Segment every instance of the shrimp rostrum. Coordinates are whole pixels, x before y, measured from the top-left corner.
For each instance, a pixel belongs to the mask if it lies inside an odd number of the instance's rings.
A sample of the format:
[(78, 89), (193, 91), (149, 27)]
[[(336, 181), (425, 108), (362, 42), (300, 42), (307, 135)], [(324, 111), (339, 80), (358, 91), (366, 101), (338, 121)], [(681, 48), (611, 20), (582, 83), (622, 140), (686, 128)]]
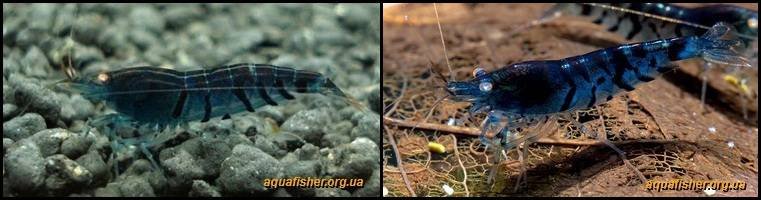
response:
[(103, 101), (117, 112), (93, 120), (92, 125), (96, 127), (105, 127), (107, 133), (112, 140), (112, 152), (119, 145), (116, 140), (132, 145), (138, 145), (154, 166), (158, 166), (146, 147), (152, 144), (152, 135), (146, 134), (124, 139), (116, 135), (114, 129), (138, 126), (156, 131), (170, 126), (185, 125), (191, 121), (206, 122), (215, 117), (229, 118), (229, 115), (245, 111), (253, 112), (257, 108), (267, 105), (277, 105), (283, 101), (296, 98), (293, 93), (313, 93), (348, 98), (330, 79), (316, 72), (269, 65), (244, 63), (210, 69), (181, 72), (169, 69), (150, 67), (136, 67), (101, 73), (94, 77), (78, 77), (69, 71), (70, 80), (63, 83), (71, 89), (80, 92), (91, 101)]
[(474, 72), (474, 79), (458, 82), (448, 82), (446, 86), (450, 96), (455, 100), (471, 102), (470, 114), (488, 112), (480, 136), (482, 143), (489, 145), (485, 134), (500, 126), (499, 134), (503, 139), (503, 146), (508, 150), (531, 135), (517, 136), (514, 129), (524, 123), (548, 118), (557, 114), (591, 107), (612, 99), (614, 95), (620, 92), (634, 90), (637, 84), (654, 80), (657, 75), (677, 67), (670, 62), (700, 57), (710, 62), (736, 66), (750, 66), (747, 60), (731, 49), (741, 43), (736, 40), (724, 40), (719, 38), (730, 30), (729, 26), (723, 23), (718, 23), (702, 36), (688, 36), (637, 43), (602, 49), (582, 55), (556, 60), (529, 61), (510, 65), (491, 72), (478, 68)]

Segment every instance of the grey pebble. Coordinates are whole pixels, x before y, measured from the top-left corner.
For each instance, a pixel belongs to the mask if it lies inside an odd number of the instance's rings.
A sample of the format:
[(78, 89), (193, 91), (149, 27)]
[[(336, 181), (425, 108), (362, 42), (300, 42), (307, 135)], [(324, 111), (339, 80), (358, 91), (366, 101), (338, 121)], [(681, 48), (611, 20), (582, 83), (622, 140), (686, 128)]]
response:
[(94, 194), (95, 197), (120, 197), (122, 196), (120, 191), (118, 187), (118, 183), (116, 182), (112, 182), (114, 183), (110, 183), (105, 187), (103, 187), (95, 189)]
[(192, 189), (189, 194), (189, 196), (194, 197), (221, 197), (221, 195), (218, 190), (204, 181), (202, 180), (193, 180)]
[(117, 177), (115, 182), (110, 183), (104, 188), (99, 188), (96, 192), (96, 196), (98, 196), (98, 190), (100, 190), (101, 194), (110, 196), (114, 195), (118, 196), (133, 197), (156, 196), (156, 191), (160, 191), (166, 187), (166, 178), (157, 169), (153, 169), (150, 162), (145, 159), (139, 159), (132, 163), (126, 171)]
[(74, 94), (67, 102), (61, 109), (61, 116), (64, 120), (68, 121), (81, 120), (85, 119), (90, 116), (94, 114), (94, 106), (91, 102), (87, 100), (82, 96), (78, 94)]
[(138, 6), (133, 8), (129, 14), (129, 18), (131, 26), (131, 28), (138, 29), (142, 29), (150, 31), (155, 33), (159, 33), (164, 30), (165, 22), (164, 17), (157, 11), (155, 7), (151, 6)]
[(49, 122), (58, 120), (60, 113), (60, 104), (62, 97), (54, 92), (40, 85), (37, 79), (26, 78), (22, 75), (15, 74), (11, 74), (8, 81), (12, 87), (16, 88), (15, 93), (15, 102), (23, 102), (25, 103), (18, 106), (25, 107), (27, 112), (34, 112), (38, 113), (42, 116)]
[(351, 142), (329, 150), (327, 153), (328, 160), (326, 160), (327, 164), (327, 174), (334, 177), (349, 178), (367, 178), (371, 175), (373, 170), (379, 168), (379, 164), (378, 160), (379, 156), (379, 152), (373, 150), (378, 149), (378, 145), (366, 137), (360, 137)]
[(316, 188), (315, 191), (315, 196), (318, 197), (347, 197), (351, 196), (351, 193), (345, 190), (344, 190), (337, 188)]
[(271, 106), (265, 106), (260, 109), (257, 110), (256, 113), (259, 117), (260, 116), (267, 118), (270, 118), (274, 120), (279, 123), (281, 123), (285, 121), (285, 117), (282, 111), (281, 110), (282, 108)]
[(156, 196), (153, 189), (148, 181), (141, 177), (136, 176), (132, 176), (123, 181), (119, 182), (119, 189), (121, 194), (126, 197), (151, 197)]
[(239, 54), (257, 46), (264, 41), (265, 37), (263, 33), (259, 30), (254, 28), (249, 29), (234, 31), (226, 35), (227, 36), (224, 40), (222, 45), (229, 49), (235, 54)]
[(193, 179), (198, 179), (203, 177), (204, 173), (203, 169), (198, 165), (199, 161), (197, 160), (185, 150), (181, 149), (175, 154), (175, 156), (168, 159), (162, 161), (162, 165), (171, 176), (169, 179), (171, 185), (189, 185)]
[(311, 144), (307, 144), (302, 147), (291, 153), (289, 153), (281, 159), (281, 162), (284, 167), (283, 174), (284, 172), (284, 177), (317, 177), (322, 175), (322, 166), (321, 162), (319, 158), (319, 148)]
[(363, 137), (369, 138), (378, 145), (380, 142), (380, 119), (378, 114), (372, 113), (367, 113), (358, 120), (358, 125), (352, 129), (351, 134), (352, 138), (356, 138)]
[(14, 142), (12, 139), (8, 138), (3, 138), (3, 148), (4, 152), (7, 151), (8, 147), (9, 149), (10, 147)]
[(353, 192), (352, 196), (359, 197), (363, 197), (370, 196), (377, 197), (381, 195), (380, 175), (380, 171), (379, 169), (375, 169), (370, 177), (364, 181), (364, 187), (358, 189)]
[(11, 119), (17, 115), (17, 113), (18, 109), (16, 105), (7, 103), (5, 104), (3, 104), (3, 119)]
[(179, 29), (184, 27), (190, 23), (196, 21), (204, 16), (204, 12), (200, 6), (196, 5), (177, 5), (175, 6), (171, 6), (161, 13), (164, 15), (166, 22), (165, 22), (168, 27), (174, 29)]
[(94, 176), (88, 170), (72, 160), (61, 154), (55, 154), (57, 155), (50, 156), (46, 158), (46, 169), (49, 175), (45, 180), (47, 189), (56, 190), (61, 190), (73, 187), (79, 187), (82, 185), (88, 185)]
[[(219, 164), (230, 155), (232, 145), (227, 141), (217, 138), (211, 138), (205, 139), (200, 137), (196, 137), (188, 140), (177, 146), (162, 150), (159, 156), (160, 163), (169, 163), (165, 165), (172, 174), (170, 177), (170, 184), (175, 185), (189, 187), (192, 179), (207, 176), (213, 176), (219, 173), (220, 168)], [(193, 160), (191, 163), (187, 160)]]
[[(280, 149), (284, 149), (289, 152), (299, 148), (308, 142), (305, 141), (297, 135), (289, 132), (283, 131), (282, 131), (278, 134), (273, 135), (269, 136), (265, 136), (268, 138), (265, 140), (270, 140), (280, 148)], [(278, 152), (277, 156), (278, 155), (283, 155)]]
[(97, 44), (105, 54), (120, 55), (134, 55), (133, 51), (136, 52), (136, 47), (129, 42), (129, 38), (128, 33), (124, 31), (122, 27), (111, 25), (113, 26), (106, 26), (96, 40)]
[[(135, 29), (130, 31), (129, 38), (137, 47), (144, 51), (155, 45), (159, 45), (159, 40), (153, 33), (143, 29)], [(146, 55), (149, 56), (151, 55)]]
[(376, 13), (370, 10), (374, 9), (378, 10), (377, 6), (376, 8), (364, 6), (357, 4), (341, 4), (336, 7), (337, 14), (339, 17), (339, 21), (346, 27), (351, 30), (355, 30), (363, 28), (372, 24), (367, 22), (373, 21), (374, 18), (377, 18)]
[(314, 109), (312, 110), (303, 110), (298, 112), (290, 118), (285, 121), (282, 126), (281, 130), (293, 133), (297, 135), (305, 140), (310, 143), (319, 145), (323, 134), (322, 129), (326, 124), (330, 124), (330, 117), (325, 110)]
[(369, 105), (372, 110), (378, 114), (380, 114), (383, 106), (381, 102), (380, 95), (380, 87), (374, 87), (374, 89), (368, 94), (368, 98), (367, 98)]
[(27, 113), (19, 117), (15, 117), (9, 121), (3, 123), (3, 136), (14, 140), (15, 141), (26, 138), (46, 128), (46, 124), (44, 118), (38, 114), (34, 113)]
[(232, 117), (233, 125), (235, 130), (248, 136), (258, 135), (261, 134), (266, 135), (270, 135), (274, 133), (278, 127), (278, 123), (270, 119), (263, 118), (256, 115), (245, 113), (245, 114)]
[(351, 141), (351, 137), (347, 134), (332, 133), (328, 133), (323, 136), (323, 137), (321, 141), (321, 145), (324, 147), (336, 147), (342, 144), (348, 143)]
[[(4, 76), (3, 81), (3, 103), (5, 104), (10, 103), (14, 103), (14, 98), (15, 100), (13, 89), (9, 86), (5, 84), (7, 81)], [(4, 61), (6, 60), (4, 58), (3, 65), (4, 70), (6, 67), (5, 67), (8, 62)], [(7, 73), (4, 71), (4, 74), (10, 74), (8, 73)]]
[(254, 138), (254, 147), (256, 147), (265, 152), (268, 154), (272, 155), (274, 157), (280, 157), (284, 156), (287, 152), (287, 149), (283, 148), (276, 143), (272, 138), (264, 135), (255, 135)]
[(41, 42), (46, 41), (50, 41), (51, 37), (50, 33), (45, 30), (41, 29), (25, 28), (27, 29), (22, 29), (16, 34), (15, 43), (17, 46), (25, 49), (37, 45), (41, 45)]
[(292, 195), (284, 188), (279, 188), (271, 195), (274, 197), (291, 197), (294, 195)]
[(72, 136), (64, 140), (61, 144), (61, 152), (65, 155), (70, 158), (77, 158), (82, 155), (86, 153), (92, 143), (93, 143), (94, 139), (93, 137), (86, 137), (79, 134), (72, 134)]
[(38, 146), (42, 155), (46, 157), (58, 153), (60, 150), (62, 142), (72, 136), (73, 134), (67, 130), (60, 128), (53, 129), (48, 129), (40, 131), (25, 140), (30, 140), (35, 142)]
[(17, 192), (31, 193), (37, 191), (44, 183), (45, 173), (45, 160), (40, 153), (40, 150), (34, 142), (27, 140), (22, 140), (10, 147), (4, 156), (4, 165), (5, 173), (4, 178), (7, 177), (9, 181), (14, 183), (10, 185), (13, 190)]
[(86, 169), (92, 174), (93, 178), (93, 184), (100, 184), (105, 183), (110, 176), (109, 170), (108, 166), (100, 155), (95, 151), (91, 151), (83, 155), (76, 159), (77, 163)]
[(217, 182), (223, 192), (227, 194), (244, 194), (249, 195), (258, 192), (263, 192), (268, 189), (263, 186), (264, 179), (273, 178), (278, 178), (282, 176), (283, 168), (278, 160), (267, 154), (255, 147), (243, 144), (239, 144), (234, 147), (231, 155), (223, 161), (220, 175)]
[(23, 73), (29, 76), (34, 77), (47, 77), (51, 70), (48, 60), (43, 51), (42, 51), (36, 46), (32, 46), (26, 53), (24, 57), (20, 62), (21, 67)]

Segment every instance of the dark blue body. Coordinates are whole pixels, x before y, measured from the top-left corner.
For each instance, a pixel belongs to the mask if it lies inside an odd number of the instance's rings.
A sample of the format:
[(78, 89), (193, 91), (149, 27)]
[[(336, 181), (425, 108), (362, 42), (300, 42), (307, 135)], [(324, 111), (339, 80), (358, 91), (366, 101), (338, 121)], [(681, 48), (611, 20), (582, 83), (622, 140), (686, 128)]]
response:
[[(710, 5), (692, 8), (686, 8), (674, 4), (660, 3), (612, 3), (607, 5), (679, 20), (705, 27), (710, 27), (720, 22), (727, 22), (735, 32), (744, 35), (740, 38), (746, 48), (757, 38), (758, 30), (752, 22), (758, 19), (756, 11), (732, 5), (720, 4)], [(619, 11), (586, 4), (577, 4), (573, 5), (562, 5), (575, 15), (590, 16), (594, 23), (605, 25), (609, 31), (625, 36), (628, 40), (647, 41), (665, 38), (698, 35), (704, 34), (708, 29), (686, 24), (671, 22), (637, 14)]]
[(151, 67), (130, 68), (106, 73), (108, 79), (103, 85), (105, 89), (105, 94), (102, 98), (114, 109), (120, 113), (142, 124), (152, 124), (165, 125), (198, 120), (207, 121), (211, 118), (246, 111), (253, 111), (257, 108), (267, 105), (276, 105), (284, 100), (294, 98), (293, 93), (321, 93), (326, 92), (340, 95), (344, 95), (332, 82), (318, 73), (284, 67), (253, 64), (238, 64), (213, 69), (182, 72), (166, 69)]
[[(582, 55), (558, 60), (532, 61), (514, 64), (486, 74), (490, 78), (494, 81), (494, 88), (488, 93), (473, 98), (474, 110), (487, 105), (492, 110), (497, 110), (508, 113), (524, 115), (538, 115), (569, 111), (577, 109), (587, 108), (611, 99), (613, 95), (621, 91), (631, 91), (639, 83), (653, 80), (658, 73), (672, 69), (670, 62), (696, 57), (700, 55), (699, 37), (691, 37), (668, 39), (627, 45), (599, 50)], [(470, 81), (470, 85), (476, 85), (478, 80), (486, 77), (478, 77)]]

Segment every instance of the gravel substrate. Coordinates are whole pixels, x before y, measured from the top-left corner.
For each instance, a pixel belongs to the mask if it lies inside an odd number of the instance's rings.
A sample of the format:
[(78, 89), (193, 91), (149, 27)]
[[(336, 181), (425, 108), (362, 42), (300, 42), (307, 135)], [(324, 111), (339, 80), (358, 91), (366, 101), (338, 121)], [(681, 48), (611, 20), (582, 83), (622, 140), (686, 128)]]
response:
[[(379, 144), (380, 140), (379, 96), (380, 70), (380, 9), (378, 4), (286, 4), (3, 4), (3, 196), (325, 196), (380, 196)], [(92, 102), (81, 95), (55, 86), (53, 82), (66, 79), (62, 67), (70, 62), (80, 75), (91, 76), (99, 72), (139, 66), (153, 66), (185, 71), (238, 63), (262, 63), (314, 71), (324, 74), (346, 93), (367, 106), (366, 110), (360, 110), (335, 97), (301, 94), (294, 100), (233, 115), (231, 119), (216, 118), (206, 123), (192, 122), (185, 127), (165, 129), (150, 150), (160, 168), (155, 168), (138, 147), (113, 148), (105, 130), (86, 126), (86, 122), (114, 111), (102, 102)], [(292, 177), (359, 178), (364, 180), (364, 188), (268, 188), (263, 185), (265, 179)]]

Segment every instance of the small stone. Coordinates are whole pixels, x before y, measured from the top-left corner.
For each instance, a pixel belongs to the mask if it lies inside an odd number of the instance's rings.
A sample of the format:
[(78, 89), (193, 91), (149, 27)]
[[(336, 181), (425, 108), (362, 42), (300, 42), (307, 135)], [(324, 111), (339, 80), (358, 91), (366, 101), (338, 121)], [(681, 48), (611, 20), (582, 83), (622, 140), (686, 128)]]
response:
[(88, 170), (72, 160), (61, 154), (57, 154), (47, 158), (46, 168), (49, 175), (46, 180), (46, 185), (48, 189), (55, 190), (61, 190), (77, 186), (88, 185), (92, 179), (92, 175)]
[(327, 112), (317, 109), (313, 110), (305, 110), (297, 112), (296, 114), (284, 122), (281, 128), (285, 131), (293, 133), (297, 135), (305, 140), (310, 143), (319, 145), (323, 134), (322, 129), (326, 124), (330, 124), (329, 118)]
[(78, 134), (72, 134), (72, 136), (65, 140), (61, 144), (61, 152), (65, 155), (70, 158), (77, 158), (82, 155), (86, 153), (90, 146), (93, 142), (93, 138), (84, 137)]
[(189, 194), (189, 196), (194, 197), (221, 197), (221, 195), (217, 189), (202, 180), (193, 180), (192, 188)]
[(280, 109), (282, 109), (274, 106), (265, 106), (260, 109), (255, 111), (257, 115), (264, 117), (268, 117), (273, 119), (277, 122), (279, 123), (283, 123), (285, 121), (285, 117)]
[(110, 175), (108, 166), (100, 155), (95, 151), (91, 151), (76, 159), (76, 161), (79, 165), (83, 167), (92, 174), (93, 178), (93, 184), (102, 184), (107, 180)]
[(20, 107), (26, 108), (25, 112), (33, 112), (38, 113), (48, 121), (46, 122), (53, 122), (59, 120), (59, 117), (61, 108), (62, 96), (42, 86), (37, 79), (26, 78), (21, 75), (15, 74), (11, 74), (8, 81), (12, 87), (16, 88), (15, 93), (15, 102), (23, 102), (23, 104), (19, 104)]
[(47, 58), (44, 53), (40, 49), (33, 45), (26, 53), (24, 57), (20, 62), (22, 68), (23, 73), (31, 77), (47, 77), (52, 71), (49, 63)]
[(41, 154), (44, 156), (50, 156), (59, 152), (61, 147), (62, 142), (72, 136), (73, 134), (68, 131), (64, 129), (58, 128), (53, 129), (48, 129), (40, 131), (26, 139), (34, 141), (40, 149)]
[(378, 114), (380, 114), (383, 106), (381, 102), (380, 95), (380, 87), (374, 87), (374, 88), (369, 94), (367, 99), (370, 107), (371, 107), (371, 109)]
[(164, 17), (157, 11), (155, 7), (151, 6), (138, 6), (131, 10), (129, 14), (129, 18), (130, 22), (132, 28), (143, 29), (157, 33), (159, 33), (164, 30), (165, 22)]
[(380, 120), (379, 115), (372, 113), (366, 114), (359, 119), (357, 126), (352, 129), (351, 134), (352, 138), (355, 139), (361, 137), (365, 137), (370, 139), (377, 144), (381, 143), (380, 142)]
[(275, 157), (280, 157), (284, 156), (287, 152), (286, 149), (281, 149), (279, 145), (272, 140), (272, 138), (266, 136), (260, 135), (256, 135), (254, 140), (254, 146), (267, 153)]
[(7, 122), (3, 123), (3, 133), (4, 137), (7, 137), (16, 141), (26, 138), (46, 128), (46, 124), (44, 118), (38, 114), (34, 113), (27, 113), (19, 117), (14, 118)]
[(318, 197), (347, 197), (351, 196), (351, 192), (350, 194), (348, 191), (337, 188), (316, 188), (315, 191), (315, 196)]
[(239, 144), (234, 147), (231, 155), (221, 163), (221, 172), (217, 181), (222, 191), (226, 193), (244, 195), (250, 195), (259, 192), (263, 192), (269, 189), (262, 184), (265, 179), (269, 179), (278, 178), (282, 176), (283, 167), (278, 160), (267, 154), (255, 147), (243, 144)]
[(284, 167), (284, 177), (316, 177), (322, 174), (321, 170), (322, 166), (319, 157), (319, 149), (315, 146), (311, 144), (307, 144), (302, 147), (291, 153), (289, 153), (281, 159), (281, 162)]
[(351, 138), (347, 135), (335, 133), (329, 133), (324, 135), (321, 141), (321, 145), (324, 147), (336, 147), (342, 144), (345, 144), (351, 142)]
[[(375, 169), (370, 177), (366, 180), (365, 181), (363, 187), (356, 190), (354, 192), (352, 195), (357, 197), (374, 196), (378, 196), (380, 192), (379, 189), (381, 181), (380, 180), (380, 171), (379, 169)], [(387, 190), (384, 191), (384, 197), (388, 194)], [(383, 188), (386, 189), (384, 186)]]
[(40, 150), (34, 142), (27, 140), (22, 140), (10, 147), (4, 156), (4, 162), (5, 175), (8, 180), (14, 184), (10, 185), (13, 190), (20, 193), (30, 193), (38, 190), (43, 185), (45, 176), (45, 160), (40, 153)]
[(373, 170), (379, 168), (379, 163), (377, 160), (379, 157), (379, 153), (375, 150), (379, 147), (374, 142), (367, 138), (360, 137), (348, 144), (345, 144), (327, 151), (327, 174), (337, 177), (356, 178), (366, 178), (372, 176)]
[(3, 146), (4, 152), (8, 150), (7, 149), (15, 142), (12, 139), (8, 138), (3, 138)]
[(97, 197), (120, 197), (122, 196), (120, 191), (116, 182), (112, 182), (114, 183), (109, 183), (106, 187), (98, 188), (94, 191), (94, 196)]
[(151, 197), (156, 196), (153, 189), (148, 181), (141, 177), (137, 176), (133, 176), (121, 182), (116, 182), (119, 183), (118, 187), (122, 195), (126, 197)]
[(61, 111), (61, 116), (65, 121), (83, 120), (90, 116), (94, 114), (94, 105), (79, 94), (74, 94), (76, 95), (72, 95), (65, 105), (62, 106)]
[(204, 172), (200, 166), (198, 165), (198, 161), (191, 155), (187, 151), (180, 149), (175, 155), (174, 157), (165, 160), (161, 163), (166, 169), (168, 173), (174, 175), (171, 177), (183, 183), (187, 182), (189, 184), (192, 179), (202, 178)]
[(6, 104), (3, 104), (3, 119), (11, 119), (17, 115), (17, 113), (18, 109), (16, 105), (12, 104)]

